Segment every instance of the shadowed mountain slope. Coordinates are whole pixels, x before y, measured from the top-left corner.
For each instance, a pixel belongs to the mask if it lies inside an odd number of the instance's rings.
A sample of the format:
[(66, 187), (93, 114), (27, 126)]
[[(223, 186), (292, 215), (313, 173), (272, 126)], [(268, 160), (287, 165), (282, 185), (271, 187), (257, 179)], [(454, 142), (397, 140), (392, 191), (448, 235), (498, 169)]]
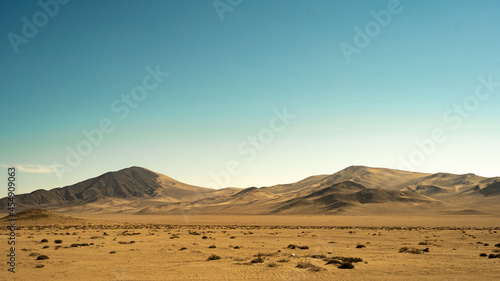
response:
[[(34, 207), (69, 212), (114, 213), (163, 214), (292, 214), (331, 214), (354, 208), (366, 208), (366, 206), (383, 206), (391, 211), (390, 206), (401, 208), (445, 208), (449, 210), (465, 210), (483, 209), (487, 206), (494, 207), (498, 205), (497, 200), (500, 195), (500, 178), (486, 178), (471, 174), (460, 175), (445, 173), (417, 173), (390, 169), (359, 166), (351, 166), (331, 175), (312, 176), (297, 182), (258, 188), (252, 187), (244, 189), (228, 188), (217, 190), (189, 185), (140, 167), (133, 167), (109, 173), (69, 186), (48, 190), (40, 190), (27, 194), (18, 195), (15, 201), (20, 210)], [(7, 197), (0, 200), (0, 207), (7, 208)]]
[[(95, 207), (104, 202), (117, 207), (121, 205), (131, 204), (137, 206), (165, 202), (173, 202), (192, 201), (197, 199), (217, 196), (221, 194), (229, 194), (236, 193), (240, 189), (225, 189), (217, 190), (194, 186), (183, 183), (161, 174), (156, 173), (146, 169), (138, 167), (131, 167), (114, 172), (109, 172), (97, 177), (89, 179), (73, 185), (49, 190), (38, 190), (28, 194), (16, 195), (16, 207), (22, 209), (36, 207), (53, 209), (66, 208), (72, 208), (94, 203)], [(0, 199), (0, 207), (6, 208), (7, 204), (7, 198)], [(91, 204), (89, 210), (95, 209)]]

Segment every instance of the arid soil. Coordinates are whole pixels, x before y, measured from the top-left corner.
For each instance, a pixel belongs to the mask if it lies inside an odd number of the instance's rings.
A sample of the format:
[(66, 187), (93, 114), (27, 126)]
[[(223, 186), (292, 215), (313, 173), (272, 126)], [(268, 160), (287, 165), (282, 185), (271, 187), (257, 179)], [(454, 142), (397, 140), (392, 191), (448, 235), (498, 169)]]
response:
[(89, 215), (82, 220), (50, 222), (50, 216), (42, 221), (17, 221), (21, 229), (16, 232), (17, 265), (15, 274), (8, 273), (6, 262), (8, 232), (3, 221), (0, 242), (2, 246), (2, 272), (0, 280), (438, 280), (499, 280), (500, 274), (500, 235), (499, 218), (487, 216), (400, 217), (380, 216), (233, 216), (139, 216), (135, 215), (93, 216)]

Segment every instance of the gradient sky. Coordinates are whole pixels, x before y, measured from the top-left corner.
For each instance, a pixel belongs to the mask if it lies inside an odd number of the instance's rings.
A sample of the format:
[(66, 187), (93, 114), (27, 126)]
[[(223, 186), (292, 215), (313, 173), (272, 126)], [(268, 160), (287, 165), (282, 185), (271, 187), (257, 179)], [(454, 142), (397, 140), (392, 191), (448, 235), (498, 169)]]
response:
[[(0, 182), (6, 183), (7, 166), (18, 166), (18, 194), (68, 185), (108, 172), (132, 166), (141, 166), (190, 184), (202, 186), (261, 186), (293, 182), (311, 175), (331, 174), (351, 165), (401, 168), (402, 159), (413, 159), (412, 170), (427, 172), (473, 173), (483, 176), (500, 176), (500, 51), (500, 1), (399, 1), (398, 12), (378, 30), (373, 29), (370, 42), (346, 59), (340, 46), (344, 43), (355, 47), (356, 29), (375, 28), (372, 12), (387, 11), (394, 1), (293, 1), (245, 0), (219, 16), (211, 1), (73, 1), (60, 6), (26, 43), (18, 45), (18, 54), (11, 43), (12, 33), (22, 37), (23, 17), (32, 23), (34, 14), (43, 21), (43, 8), (35, 1), (0, 1), (0, 8), (0, 78)], [(113, 102), (142, 84), (148, 67), (170, 73), (125, 117), (112, 109)], [(111, 120), (114, 131), (103, 135), (103, 141), (60, 177), (53, 172), (67, 165), (67, 147), (74, 149), (86, 139), (81, 131), (98, 129), (102, 119)], [(280, 131), (272, 131), (269, 124), (283, 108), (295, 117), (286, 124), (278, 122)], [(432, 136), (437, 128), (447, 139), (421, 148), (416, 143)], [(488, 97), (480, 100), (473, 95), (480, 86), (483, 97), (489, 92), (479, 78), (496, 81)], [(257, 137), (259, 149), (252, 148), (248, 138)], [(259, 141), (259, 133), (268, 143)], [(455, 110), (462, 106), (462, 115)]]

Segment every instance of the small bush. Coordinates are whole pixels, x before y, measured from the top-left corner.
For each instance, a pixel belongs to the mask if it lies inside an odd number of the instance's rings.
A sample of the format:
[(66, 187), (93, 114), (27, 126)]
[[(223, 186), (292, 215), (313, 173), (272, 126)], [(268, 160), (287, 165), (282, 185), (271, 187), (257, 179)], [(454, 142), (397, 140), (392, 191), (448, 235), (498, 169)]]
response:
[(489, 254), (488, 257), (489, 259), (496, 258), (500, 258), (500, 254)]
[(482, 253), (478, 256), (483, 257), (489, 256), (485, 253)]
[(217, 260), (221, 259), (221, 257), (215, 254), (213, 254), (209, 256), (207, 260), (209, 261), (212, 260)]
[(35, 259), (40, 260), (44, 260), (49, 259), (49, 257), (45, 255), (40, 255)]
[(47, 245), (45, 246), (41, 249), (45, 249), (50, 247)]
[(493, 246), (497, 247), (500, 247), (500, 243), (498, 243)]
[(294, 244), (290, 244), (286, 247), (289, 249), (297, 249), (295, 248), (306, 250), (304, 249), (309, 249), (309, 247), (307, 246), (299, 246)]
[(337, 267), (340, 269), (353, 269), (354, 267), (355, 266), (351, 263), (349, 262), (345, 262), (341, 264), (339, 264), (341, 265)]
[(259, 252), (258, 254), (254, 255), (256, 257), (267, 256), (270, 257), (268, 256), (273, 256), (276, 254), (274, 253), (263, 253)]
[(211, 246), (208, 247), (210, 248), (216, 248), (216, 246), (215, 245), (211, 245)]
[(264, 262), (264, 258), (260, 256), (258, 256), (258, 257), (251, 260), (251, 263), (262, 263)]
[(366, 246), (361, 244), (357, 244), (356, 248), (365, 248)]
[(54, 240), (54, 243), (59, 244), (63, 243), (63, 241), (61, 240)]
[(335, 259), (329, 259), (326, 264), (342, 264), (342, 261)]
[(44, 266), (44, 264), (39, 264), (35, 265), (35, 268), (43, 268)]
[(318, 266), (314, 266), (310, 268), (309, 267), (309, 271), (317, 272), (327, 270), (323, 268)]
[(232, 247), (235, 249), (241, 249), (239, 248), (241, 247), (237, 246)]
[(207, 236), (203, 236), (202, 239), (208, 239), (208, 237)]
[(302, 261), (298, 263), (296, 267), (299, 268), (309, 268), (314, 266), (313, 264), (308, 261)]
[(270, 262), (272, 263), (268, 263), (267, 266), (270, 267), (278, 267), (278, 264), (274, 262)]
[(45, 243), (49, 242), (48, 239), (43, 239), (39, 242), (41, 243)]
[(178, 250), (182, 251), (187, 249), (187, 247), (182, 247)]
[(116, 251), (110, 251), (109, 254), (116, 254)]
[(321, 271), (326, 269), (317, 266), (308, 261), (302, 261), (298, 263), (296, 267), (299, 268), (306, 268), (310, 270), (311, 271), (312, 271), (316, 272)]
[(423, 250), (415, 248), (403, 247), (399, 249), (399, 253), (407, 253), (418, 254), (422, 254), (423, 252)]
[(361, 258), (353, 257), (349, 257), (335, 256), (337, 257), (333, 257), (326, 259), (327, 261), (326, 265), (327, 264), (335, 264), (350, 263), (354, 263), (363, 262), (363, 259)]

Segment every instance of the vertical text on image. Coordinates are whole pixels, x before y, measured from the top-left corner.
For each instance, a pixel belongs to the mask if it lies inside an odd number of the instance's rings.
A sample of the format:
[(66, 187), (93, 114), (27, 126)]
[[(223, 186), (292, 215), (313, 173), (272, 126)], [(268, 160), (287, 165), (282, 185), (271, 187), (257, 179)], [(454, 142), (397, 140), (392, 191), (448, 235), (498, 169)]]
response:
[(9, 225), (8, 226), (9, 234), (8, 241), (9, 251), (7, 264), (9, 265), (8, 270), (9, 272), (14, 273), (16, 272), (16, 251), (15, 247), (16, 241), (16, 222), (17, 220), (15, 210), (15, 202), (16, 180), (16, 169), (13, 167), (9, 167), (7, 171), (8, 173), (8, 181), (7, 185), (8, 189), (8, 221)]

